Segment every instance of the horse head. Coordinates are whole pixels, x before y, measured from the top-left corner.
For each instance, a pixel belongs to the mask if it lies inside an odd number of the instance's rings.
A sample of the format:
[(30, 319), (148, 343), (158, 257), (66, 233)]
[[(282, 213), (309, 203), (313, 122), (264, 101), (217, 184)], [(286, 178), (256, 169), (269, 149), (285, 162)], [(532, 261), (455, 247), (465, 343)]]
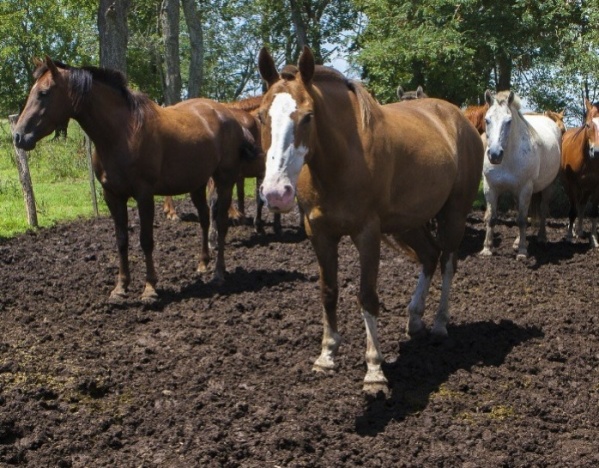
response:
[(507, 145), (512, 119), (512, 106), (519, 109), (519, 102), (512, 91), (503, 91), (493, 97), (488, 89), (485, 93), (485, 101), (489, 107), (485, 115), (485, 123), (487, 142), (486, 154), (491, 164), (500, 164), (503, 159), (504, 151)]
[(73, 111), (69, 92), (68, 73), (62, 64), (53, 62), (47, 55), (44, 61), (35, 60), (36, 68), (34, 72), (35, 82), (29, 93), (25, 107), (19, 117), (13, 136), (15, 146), (28, 151), (35, 148), (37, 141), (53, 132), (56, 128), (65, 127)]
[(314, 57), (309, 48), (304, 47), (297, 66), (286, 66), (279, 74), (275, 66), (274, 60), (264, 47), (259, 54), (259, 72), (269, 88), (263, 98), (258, 117), (261, 124), (262, 143), (266, 156), (266, 171), (259, 193), (269, 209), (278, 212), (288, 212), (294, 207), (297, 183), (301, 169), (308, 156), (314, 124), (314, 113), (313, 100), (310, 94), (315, 67)]
[(589, 157), (592, 159), (599, 158), (599, 102), (592, 103), (587, 99), (585, 99), (586, 114), (585, 123), (585, 131), (589, 146)]
[(401, 85), (397, 87), (396, 93), (399, 100), (402, 101), (427, 98), (429, 97), (424, 93), (422, 86), (418, 86), (415, 91), (405, 91)]

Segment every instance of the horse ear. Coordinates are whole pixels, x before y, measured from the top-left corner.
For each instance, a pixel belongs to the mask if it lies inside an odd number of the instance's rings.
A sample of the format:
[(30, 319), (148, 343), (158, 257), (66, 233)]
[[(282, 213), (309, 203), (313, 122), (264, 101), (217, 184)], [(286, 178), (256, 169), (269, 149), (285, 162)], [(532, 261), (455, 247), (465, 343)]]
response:
[(401, 100), (402, 97), (404, 93), (404, 91), (401, 85), (400, 84), (397, 88), (396, 93), (397, 97)]
[(273, 59), (266, 47), (263, 47), (259, 54), (259, 58), (258, 63), (260, 75), (269, 87), (279, 80), (280, 77)]
[(585, 99), (585, 108), (587, 112), (593, 107), (590, 101), (586, 98)]
[(307, 86), (311, 83), (314, 74), (315, 66), (315, 62), (313, 54), (309, 47), (304, 46), (303, 50), (301, 54), (298, 62), (298, 66), (303, 83)]
[(419, 85), (417, 88), (416, 93), (417, 98), (419, 99), (423, 97), (424, 93), (422, 86)]
[(485, 97), (485, 101), (489, 107), (490, 106), (491, 106), (493, 102), (493, 98), (491, 94), (491, 91), (487, 89), (485, 92), (484, 97)]
[(40, 58), (36, 57), (35, 56), (32, 60), (32, 62), (34, 66), (36, 69), (40, 67), (44, 62)]
[(45, 57), (45, 62), (52, 75), (55, 76), (58, 74), (58, 69), (52, 60), (47, 54)]
[(508, 105), (511, 105), (513, 103), (515, 96), (514, 92), (512, 91), (511, 90), (508, 99)]

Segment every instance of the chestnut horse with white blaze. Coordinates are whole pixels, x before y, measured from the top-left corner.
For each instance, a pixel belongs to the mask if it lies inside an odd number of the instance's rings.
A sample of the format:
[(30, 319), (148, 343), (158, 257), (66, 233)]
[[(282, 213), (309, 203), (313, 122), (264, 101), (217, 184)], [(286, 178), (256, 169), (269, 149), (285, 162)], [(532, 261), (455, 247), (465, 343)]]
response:
[(202, 234), (202, 247), (198, 271), (206, 271), (209, 259), (208, 244), (209, 212), (206, 200), (206, 186), (210, 177), (214, 179), (220, 204), (224, 209), (218, 211), (218, 249), (214, 275), (215, 282), (223, 282), (225, 273), (224, 244), (228, 225), (227, 210), (231, 202), (232, 188), (239, 174), (242, 159), (255, 157), (255, 149), (245, 138), (242, 128), (229, 110), (217, 102), (205, 99), (191, 99), (163, 109), (146, 96), (128, 89), (124, 75), (116, 71), (91, 67), (76, 68), (56, 62), (47, 57), (44, 62), (39, 62), (34, 74), (36, 80), (15, 128), (14, 141), (17, 147), (27, 150), (33, 149), (38, 141), (72, 118), (78, 122), (94, 143), (93, 166), (96, 176), (102, 185), (104, 196), (114, 222), (119, 258), (118, 282), (109, 297), (116, 302), (126, 296), (130, 280), (128, 253), (128, 222), (127, 199), (134, 198), (138, 206), (140, 225), (140, 243), (145, 257), (146, 279), (142, 300), (152, 303), (157, 297), (157, 277), (153, 260), (154, 195), (174, 195), (190, 193), (198, 212)]
[[(422, 271), (414, 294), (408, 307), (409, 317), (407, 332), (411, 335), (424, 330), (423, 316), (425, 302), (436, 266), (440, 261), (442, 276), (442, 293), (432, 332), (445, 337), (449, 318), (449, 293), (457, 262), (457, 254), (465, 229), (466, 219), (477, 193), (482, 169), (483, 147), (480, 137), (458, 108), (447, 102), (435, 99), (423, 99), (380, 106), (359, 83), (349, 80), (334, 69), (315, 65), (312, 51), (304, 47), (297, 67), (287, 65), (279, 75), (271, 55), (264, 48), (260, 53), (259, 70), (268, 87), (259, 115), (262, 123), (262, 142), (266, 157), (266, 172), (261, 192), (268, 208), (274, 211), (285, 212), (292, 208), (296, 196), (305, 214), (305, 226), (319, 262), (324, 327), (321, 353), (313, 366), (316, 371), (335, 369), (335, 357), (341, 341), (337, 326), (338, 273), (338, 245), (342, 236), (349, 235), (358, 250), (361, 274), (358, 298), (366, 328), (366, 361), (368, 369), (364, 381), (364, 389), (370, 392), (387, 391), (387, 380), (381, 368), (382, 360), (377, 330), (379, 307), (377, 288), (381, 238), (386, 235), (415, 255), (422, 265)], [(436, 219), (437, 231), (431, 233), (432, 219)]]
[(591, 216), (592, 224), (590, 236), (590, 242), (593, 248), (599, 247), (599, 243), (597, 235), (597, 219), (599, 215), (598, 205), (599, 201), (599, 103), (592, 104), (585, 99), (586, 114), (584, 126), (567, 130), (563, 137), (562, 148), (561, 171), (565, 189), (570, 202), (569, 223), (566, 239), (571, 241), (576, 237), (583, 237), (583, 220), (584, 212), (587, 202), (591, 203)]
[(511, 193), (517, 200), (518, 212), (517, 221), (519, 233), (513, 245), (519, 259), (528, 257), (526, 236), (527, 220), (533, 194), (537, 194), (539, 223), (537, 238), (540, 242), (546, 242), (546, 233), (545, 224), (548, 201), (551, 194), (551, 185), (559, 171), (561, 152), (561, 132), (555, 121), (545, 115), (523, 115), (520, 110), (520, 99), (511, 91), (503, 91), (494, 96), (487, 90), (484, 95), (489, 108), (486, 113), (485, 119), (487, 140), (486, 145), (486, 155), (483, 168), (483, 187), (487, 207), (485, 215), (486, 234), (481, 255), (486, 256), (492, 255), (493, 243), (493, 228), (497, 221), (497, 208), (499, 196), (503, 193)]

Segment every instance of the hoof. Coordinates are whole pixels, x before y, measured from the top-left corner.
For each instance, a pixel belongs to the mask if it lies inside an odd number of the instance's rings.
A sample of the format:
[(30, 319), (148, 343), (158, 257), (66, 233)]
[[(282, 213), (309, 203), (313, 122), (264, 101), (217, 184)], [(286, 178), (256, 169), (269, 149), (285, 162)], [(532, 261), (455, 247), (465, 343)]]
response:
[(155, 303), (158, 301), (159, 297), (155, 290), (150, 292), (144, 291), (144, 292), (141, 297), (141, 300), (143, 304), (150, 305)]
[(435, 324), (432, 328), (431, 330), (431, 334), (435, 339), (436, 340), (442, 340), (448, 337), (448, 334), (447, 329), (445, 325), (439, 325)]
[(493, 255), (493, 252), (488, 248), (484, 248), (484, 249), (480, 251), (478, 255), (482, 257), (489, 257)]
[(207, 272), (208, 270), (207, 264), (203, 263), (200, 263), (197, 268), (196, 272), (200, 274), (203, 274)]
[(527, 258), (527, 253), (523, 253), (519, 252), (516, 256), (516, 259), (519, 260), (526, 260)]
[(120, 288), (115, 288), (110, 294), (109, 299), (109, 303), (114, 304), (121, 304), (127, 297), (127, 293), (124, 289)]
[(406, 335), (411, 338), (415, 338), (423, 336), (427, 334), (427, 330), (425, 325), (421, 318), (416, 318), (408, 319), (408, 323), (406, 327)]
[(224, 277), (220, 275), (214, 275), (214, 276), (211, 281), (211, 284), (218, 287), (224, 285), (225, 281)]
[(315, 362), (312, 369), (314, 372), (321, 373), (330, 374), (335, 372), (337, 368), (333, 360), (334, 359), (320, 356)]
[(379, 397), (386, 398), (390, 396), (390, 390), (386, 380), (383, 382), (364, 382), (363, 388), (363, 392), (368, 396), (377, 398)]

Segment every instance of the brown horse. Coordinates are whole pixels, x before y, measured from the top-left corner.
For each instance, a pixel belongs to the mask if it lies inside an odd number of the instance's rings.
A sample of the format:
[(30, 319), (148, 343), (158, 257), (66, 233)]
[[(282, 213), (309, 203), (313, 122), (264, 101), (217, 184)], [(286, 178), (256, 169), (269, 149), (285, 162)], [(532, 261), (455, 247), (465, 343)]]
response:
[[(292, 208), (296, 196), (305, 214), (306, 229), (319, 263), (324, 328), (321, 353), (314, 365), (316, 371), (335, 369), (335, 359), (341, 340), (337, 327), (338, 271), (338, 245), (342, 236), (349, 235), (358, 250), (361, 270), (358, 298), (366, 328), (366, 360), (368, 369), (364, 381), (365, 391), (387, 390), (387, 380), (381, 368), (382, 359), (377, 332), (379, 305), (377, 286), (381, 238), (386, 235), (413, 254), (423, 266), (416, 290), (408, 307), (409, 317), (407, 332), (411, 335), (424, 330), (423, 315), (426, 298), (435, 269), (440, 261), (442, 276), (441, 300), (431, 333), (442, 336), (447, 335), (450, 287), (457, 265), (457, 254), (465, 229), (466, 219), (477, 193), (482, 171), (483, 145), (475, 129), (454, 105), (438, 99), (427, 99), (380, 106), (362, 86), (333, 69), (316, 65), (311, 50), (304, 47), (297, 67), (288, 65), (279, 73), (270, 54), (264, 48), (259, 55), (259, 70), (268, 87), (260, 112), (263, 148), (267, 155), (266, 175), (261, 188), (262, 196), (271, 210), (285, 212)], [(436, 223), (436, 233), (428, 229)]]
[(470, 106), (464, 109), (464, 114), (467, 119), (475, 126), (480, 135), (484, 135), (486, 130), (485, 117), (490, 105), (486, 104), (481, 106)]
[(564, 119), (564, 111), (560, 112), (550, 111), (552, 110), (548, 110), (541, 113), (527, 112), (522, 115), (542, 115), (548, 117), (556, 123), (562, 135), (565, 135), (566, 129)]
[[(592, 104), (585, 98), (586, 114), (585, 123), (582, 127), (566, 130), (562, 140), (561, 174), (564, 186), (570, 202), (569, 223), (566, 238), (570, 241), (583, 235), (583, 220), (584, 212), (587, 202), (592, 203), (591, 212), (592, 226), (590, 236), (590, 243), (595, 248), (599, 247), (597, 235), (597, 219), (599, 215), (598, 205), (599, 201), (599, 102)], [(576, 228), (574, 233), (574, 224), (577, 218)]]
[[(259, 187), (264, 176), (265, 162), (263, 151), (259, 150), (256, 158), (250, 161), (243, 161), (241, 165), (241, 173), (236, 183), (237, 195), (237, 209), (232, 203), (229, 209), (229, 219), (235, 224), (242, 223), (245, 219), (245, 178), (256, 178), (255, 198), (256, 202), (256, 211), (253, 222), (256, 232), (260, 233), (264, 232), (264, 224), (262, 220), (262, 210), (264, 203), (259, 195)], [(249, 97), (241, 100), (222, 104), (229, 108), (242, 127), (249, 132), (248, 139), (253, 140), (256, 147), (260, 149), (260, 129), (256, 114), (262, 100), (262, 95)], [(172, 198), (168, 195), (164, 200), (163, 210), (168, 219), (178, 219)], [(281, 234), (281, 215), (277, 213), (274, 217), (274, 230), (276, 234)], [(209, 183), (209, 194), (214, 186)]]
[(105, 199), (114, 221), (119, 258), (119, 272), (116, 286), (110, 294), (111, 300), (118, 300), (126, 296), (130, 280), (128, 256), (128, 223), (127, 200), (132, 197), (137, 201), (140, 223), (140, 241), (146, 264), (146, 283), (141, 299), (150, 302), (157, 298), (156, 288), (157, 278), (152, 257), (153, 243), (154, 195), (172, 195), (190, 193), (199, 215), (203, 240), (198, 271), (205, 271), (209, 260), (207, 241), (209, 222), (209, 212), (206, 200), (206, 185), (210, 177), (214, 179), (219, 200), (218, 218), (219, 234), (214, 280), (222, 283), (225, 274), (224, 243), (228, 225), (227, 210), (231, 202), (232, 189), (237, 177), (242, 158), (252, 151), (241, 127), (229, 109), (216, 102), (204, 99), (193, 99), (165, 108), (160, 107), (144, 95), (128, 89), (123, 75), (119, 72), (92, 67), (76, 68), (56, 62), (47, 57), (45, 61), (39, 63), (34, 75), (36, 81), (30, 92), (26, 106), (19, 118), (14, 135), (15, 146), (28, 150), (34, 148), (37, 141), (71, 118), (77, 121), (95, 144), (93, 165), (96, 176), (102, 185)]

